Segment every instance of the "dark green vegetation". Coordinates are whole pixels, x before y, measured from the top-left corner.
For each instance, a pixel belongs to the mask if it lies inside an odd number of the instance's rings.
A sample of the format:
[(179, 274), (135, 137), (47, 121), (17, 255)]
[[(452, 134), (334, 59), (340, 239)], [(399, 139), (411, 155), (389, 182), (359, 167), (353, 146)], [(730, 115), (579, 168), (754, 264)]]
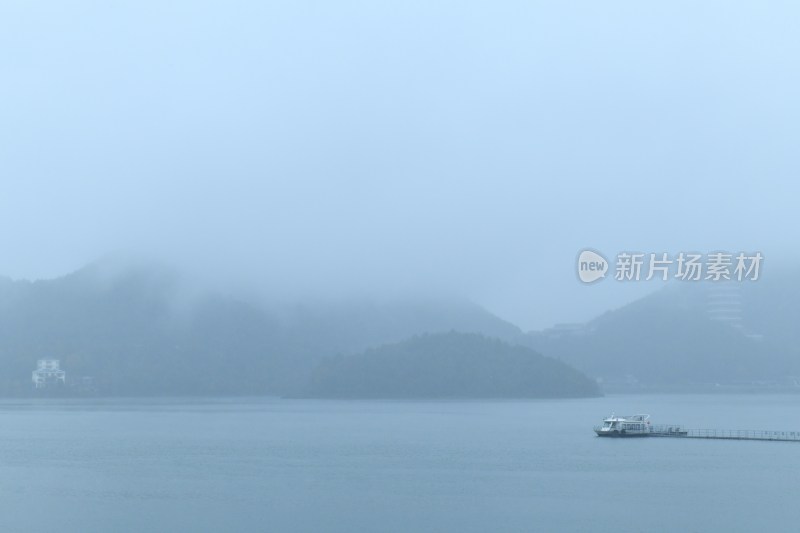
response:
[(350, 356), (339, 356), (325, 360), (315, 372), (309, 392), (310, 396), (340, 398), (523, 398), (585, 397), (599, 395), (597, 384), (576, 370), (559, 361), (543, 356), (530, 349), (477, 335), (451, 332), (418, 336), (402, 342), (389, 344)]

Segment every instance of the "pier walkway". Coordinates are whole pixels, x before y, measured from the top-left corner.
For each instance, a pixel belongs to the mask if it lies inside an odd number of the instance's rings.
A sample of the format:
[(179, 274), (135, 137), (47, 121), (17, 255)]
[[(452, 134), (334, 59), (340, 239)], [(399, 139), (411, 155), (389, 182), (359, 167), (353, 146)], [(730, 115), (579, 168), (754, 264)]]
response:
[(712, 439), (739, 440), (791, 441), (800, 442), (800, 431), (775, 431), (741, 430), (699, 429), (686, 429), (678, 425), (653, 425), (648, 436), (657, 437), (691, 438)]

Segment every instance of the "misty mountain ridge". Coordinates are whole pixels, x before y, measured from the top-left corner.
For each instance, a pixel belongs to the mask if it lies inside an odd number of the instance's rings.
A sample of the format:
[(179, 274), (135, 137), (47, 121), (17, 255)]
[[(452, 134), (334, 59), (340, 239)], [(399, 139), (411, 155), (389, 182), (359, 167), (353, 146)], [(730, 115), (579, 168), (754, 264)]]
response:
[(735, 282), (687, 284), (675, 283), (618, 309), (607, 312), (584, 324), (567, 325), (525, 335), (525, 344), (546, 354), (556, 357), (601, 380), (607, 390), (676, 390), (736, 387), (796, 387), (800, 373), (800, 311), (797, 304), (800, 293), (800, 281), (790, 270), (773, 272), (756, 282), (739, 283)]
[(33, 281), (0, 280), (0, 394), (26, 394), (30, 388), (30, 375), (38, 358), (57, 358), (70, 377), (91, 376), (99, 390), (112, 394), (286, 394), (304, 388), (311, 371), (321, 359), (340, 353), (352, 353), (426, 332), (459, 330), (508, 339), (520, 337), (521, 330), (465, 300), (354, 301), (321, 305), (297, 304), (279, 309), (257, 296), (241, 298), (190, 287), (177, 272), (159, 265), (126, 262), (114, 257), (98, 261), (59, 279)]
[(526, 333), (473, 303), (459, 298), (420, 298), (281, 303), (254, 292), (229, 293), (202, 289), (174, 270), (160, 265), (108, 257), (58, 279), (20, 282), (0, 277), (0, 395), (30, 394), (30, 375), (38, 358), (58, 358), (70, 378), (90, 376), (99, 391), (108, 394), (152, 395), (193, 394), (302, 394), (319, 363), (338, 355), (352, 355), (428, 333), (469, 332), (529, 347), (546, 357), (553, 357), (601, 381), (606, 390), (705, 390), (719, 386), (753, 386), (792, 385), (800, 374), (800, 333), (797, 300), (800, 284), (793, 271), (773, 272), (757, 282), (734, 285), (740, 316), (735, 322), (714, 319), (709, 310), (711, 284), (669, 284), (659, 291), (585, 323)]

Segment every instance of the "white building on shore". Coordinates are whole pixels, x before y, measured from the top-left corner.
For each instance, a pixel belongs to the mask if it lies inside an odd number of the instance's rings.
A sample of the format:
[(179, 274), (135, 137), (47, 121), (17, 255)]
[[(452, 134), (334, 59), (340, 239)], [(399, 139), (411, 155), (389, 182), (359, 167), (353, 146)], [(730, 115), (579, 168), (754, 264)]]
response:
[(32, 373), (32, 380), (36, 389), (42, 389), (51, 386), (65, 385), (65, 371), (60, 368), (60, 361), (56, 359), (41, 359), (37, 361), (37, 368)]

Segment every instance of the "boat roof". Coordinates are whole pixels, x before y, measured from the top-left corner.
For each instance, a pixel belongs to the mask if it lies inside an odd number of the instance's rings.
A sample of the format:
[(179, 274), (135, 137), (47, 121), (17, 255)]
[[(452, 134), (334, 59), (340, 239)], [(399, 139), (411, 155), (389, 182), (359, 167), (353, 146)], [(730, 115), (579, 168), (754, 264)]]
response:
[(612, 414), (611, 416), (603, 420), (606, 421), (636, 421), (643, 422), (648, 420), (650, 416), (649, 414), (624, 415), (616, 415)]

